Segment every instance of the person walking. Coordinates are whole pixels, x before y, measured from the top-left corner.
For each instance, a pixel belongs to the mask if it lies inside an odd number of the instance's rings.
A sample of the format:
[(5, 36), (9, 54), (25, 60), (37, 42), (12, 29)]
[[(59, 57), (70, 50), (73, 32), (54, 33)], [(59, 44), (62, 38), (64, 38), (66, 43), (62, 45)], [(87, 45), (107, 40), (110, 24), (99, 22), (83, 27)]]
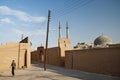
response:
[(14, 69), (15, 71), (16, 65), (15, 60), (13, 60), (11, 64), (12, 69), (11, 73), (12, 71), (12, 76), (16, 75), (15, 74)]

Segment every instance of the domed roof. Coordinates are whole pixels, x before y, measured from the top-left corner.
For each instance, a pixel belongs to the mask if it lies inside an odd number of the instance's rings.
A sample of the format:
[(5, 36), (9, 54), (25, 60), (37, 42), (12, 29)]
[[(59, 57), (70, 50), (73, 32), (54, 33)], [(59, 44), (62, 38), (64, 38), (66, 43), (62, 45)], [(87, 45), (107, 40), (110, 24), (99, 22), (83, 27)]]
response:
[(112, 41), (108, 36), (102, 35), (98, 37), (94, 40), (94, 44), (97, 45), (110, 44), (112, 43)]

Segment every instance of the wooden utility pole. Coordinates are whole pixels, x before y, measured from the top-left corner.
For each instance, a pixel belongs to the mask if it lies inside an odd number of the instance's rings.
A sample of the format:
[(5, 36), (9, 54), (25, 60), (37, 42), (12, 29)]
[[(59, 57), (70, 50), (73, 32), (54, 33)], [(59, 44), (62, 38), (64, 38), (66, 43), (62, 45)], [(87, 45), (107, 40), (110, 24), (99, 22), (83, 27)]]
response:
[(47, 58), (47, 53), (48, 41), (49, 28), (50, 16), (50, 10), (48, 10), (48, 16), (47, 29), (46, 40), (46, 44), (44, 56), (44, 71), (46, 71)]

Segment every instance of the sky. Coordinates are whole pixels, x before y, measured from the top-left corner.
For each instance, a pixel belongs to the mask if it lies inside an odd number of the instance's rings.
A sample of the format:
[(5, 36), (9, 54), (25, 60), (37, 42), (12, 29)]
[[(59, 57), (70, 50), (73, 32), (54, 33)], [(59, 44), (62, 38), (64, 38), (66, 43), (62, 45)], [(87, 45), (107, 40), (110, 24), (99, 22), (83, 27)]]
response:
[(36, 48), (40, 46), (45, 46), (46, 40), (46, 34), (48, 15), (48, 11), (49, 9), (51, 11), (50, 22), (49, 28), (50, 26), (48, 41), (48, 47), (56, 47), (58, 44), (58, 32), (59, 22), (60, 22), (62, 29), (62, 37), (64, 38), (66, 35), (66, 22), (68, 22), (70, 34), (69, 34), (71, 45), (71, 47), (75, 46), (78, 42), (82, 43), (83, 42), (89, 44), (93, 43), (96, 38), (102, 34), (107, 36), (111, 38), (113, 43), (113, 44), (120, 43), (120, 0), (0, 0), (0, 43), (3, 44), (10, 42), (18, 42), (22, 39), (21, 38), (22, 33), (24, 38), (28, 36), (30, 38), (31, 44), (32, 42), (31, 48)]

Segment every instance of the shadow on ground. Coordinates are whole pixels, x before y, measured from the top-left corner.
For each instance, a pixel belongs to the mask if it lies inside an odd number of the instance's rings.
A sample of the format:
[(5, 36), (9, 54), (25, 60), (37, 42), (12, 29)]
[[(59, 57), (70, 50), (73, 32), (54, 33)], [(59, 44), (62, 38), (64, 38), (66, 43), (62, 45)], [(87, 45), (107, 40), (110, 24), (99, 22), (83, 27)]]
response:
[(0, 75), (0, 77), (12, 77), (14, 76), (6, 75)]
[[(120, 77), (116, 77), (105, 75), (99, 74), (91, 73), (80, 71), (66, 69), (61, 67), (57, 67), (52, 65), (47, 65), (46, 67), (46, 71), (48, 71), (56, 73), (63, 75), (77, 78), (83, 80), (120, 80)], [(40, 67), (41, 69), (42, 67), (44, 71), (44, 67), (43, 66), (45, 65), (42, 64), (32, 63), (32, 65), (39, 68)]]

